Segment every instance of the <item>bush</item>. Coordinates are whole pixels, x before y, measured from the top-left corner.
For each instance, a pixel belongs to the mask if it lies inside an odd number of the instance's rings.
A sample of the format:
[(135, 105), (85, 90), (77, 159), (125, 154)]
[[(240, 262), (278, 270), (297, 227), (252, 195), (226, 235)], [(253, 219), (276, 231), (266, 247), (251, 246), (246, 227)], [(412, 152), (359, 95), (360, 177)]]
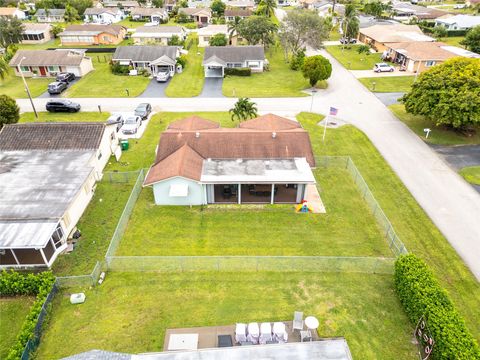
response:
[(198, 27), (198, 25), (197, 24), (193, 22), (188, 22), (190, 23), (184, 23), (183, 26), (184, 27), (187, 29), (197, 29)]
[(10, 124), (17, 123), (20, 117), (19, 108), (14, 99), (6, 95), (0, 95), (0, 129), (6, 124)]
[(224, 73), (227, 77), (227, 75), (234, 76), (251, 76), (251, 69), (249, 68), (225, 68)]
[(113, 74), (118, 75), (128, 75), (130, 70), (130, 67), (126, 65), (121, 65), (117, 62), (111, 62), (110, 65), (110, 69)]
[(186, 40), (185, 39), (184, 47), (188, 50), (194, 45), (198, 45), (199, 39), (198, 41), (198, 37), (192, 36), (188, 36)]
[(177, 57), (176, 65), (181, 65), (184, 70), (187, 63), (187, 57), (185, 55), (181, 55), (178, 59)]
[(413, 254), (399, 256), (395, 264), (395, 272), (394, 277), (395, 287), (401, 302), (410, 320), (415, 325), (423, 315), (427, 320), (429, 329), (435, 343), (432, 353), (432, 359), (480, 359), (480, 350), (475, 340), (467, 328), (463, 320), (454, 307), (447, 293), (440, 285), (427, 265)]
[(301, 50), (296, 53), (297, 54), (292, 55), (291, 59), (290, 60), (290, 69), (295, 70), (295, 71), (300, 70), (303, 66), (303, 65), (305, 58), (305, 51), (303, 50)]

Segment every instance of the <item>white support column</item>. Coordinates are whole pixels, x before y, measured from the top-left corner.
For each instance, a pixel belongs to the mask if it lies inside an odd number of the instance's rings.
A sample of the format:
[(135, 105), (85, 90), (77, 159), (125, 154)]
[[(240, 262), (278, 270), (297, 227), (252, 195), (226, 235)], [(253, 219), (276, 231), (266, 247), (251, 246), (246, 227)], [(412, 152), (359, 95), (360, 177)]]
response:
[(17, 257), (16, 258), (16, 254), (15, 254), (13, 249), (10, 249), (10, 251), (11, 251), (14, 258), (17, 263), (17, 265), (21, 265)]
[(238, 196), (237, 195), (238, 199), (238, 204), (241, 204), (241, 184), (238, 184), (237, 192)]
[(274, 204), (274, 194), (275, 196), (274, 192), (275, 184), (272, 183), (271, 190), (271, 204)]
[(45, 263), (45, 265), (49, 266), (48, 265), (48, 262), (45, 255), (43, 251), (43, 248), (41, 248), (40, 251), (43, 259)]

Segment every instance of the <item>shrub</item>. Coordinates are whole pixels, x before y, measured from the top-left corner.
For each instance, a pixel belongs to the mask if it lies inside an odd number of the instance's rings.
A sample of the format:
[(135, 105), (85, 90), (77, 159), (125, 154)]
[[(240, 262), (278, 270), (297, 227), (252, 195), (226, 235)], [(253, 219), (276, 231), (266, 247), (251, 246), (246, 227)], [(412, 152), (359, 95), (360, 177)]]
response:
[(299, 50), (297, 53), (293, 54), (290, 60), (290, 69), (295, 70), (295, 71), (300, 70), (303, 66), (303, 65), (305, 58), (305, 51), (303, 50)]
[(116, 75), (128, 75), (130, 70), (129, 66), (125, 65), (121, 65), (117, 62), (111, 62), (110, 65), (111, 72)]
[(251, 76), (251, 69), (249, 68), (225, 68), (224, 74), (226, 75), (235, 76)]
[(189, 35), (185, 41), (184, 47), (188, 50), (194, 45), (198, 45), (198, 37), (190, 36)]
[(188, 22), (190, 23), (184, 23), (183, 26), (187, 29), (197, 29), (198, 27), (198, 25), (197, 24), (193, 22)]
[(0, 129), (6, 124), (10, 124), (17, 123), (20, 117), (19, 108), (14, 99), (6, 95), (0, 95)]
[(480, 359), (480, 350), (475, 340), (466, 327), (464, 321), (455, 308), (447, 293), (440, 285), (427, 265), (413, 254), (399, 256), (395, 264), (395, 272), (394, 277), (395, 287), (401, 302), (411, 322), (416, 324), (422, 315), (426, 317), (429, 329), (435, 343), (432, 353), (432, 359)]
[(178, 59), (177, 57), (176, 65), (181, 65), (183, 69), (184, 69), (187, 63), (187, 57), (185, 55), (181, 55)]

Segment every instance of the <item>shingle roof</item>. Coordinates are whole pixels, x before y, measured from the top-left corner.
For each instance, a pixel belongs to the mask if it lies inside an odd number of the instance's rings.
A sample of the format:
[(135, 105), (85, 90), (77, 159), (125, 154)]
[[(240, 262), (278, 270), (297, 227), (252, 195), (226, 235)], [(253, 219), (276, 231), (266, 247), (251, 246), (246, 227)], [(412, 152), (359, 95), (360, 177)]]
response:
[(85, 56), (83, 51), (69, 50), (18, 50), (9, 63), (10, 66), (17, 66), (23, 57), (26, 58), (22, 61), (22, 65), (29, 66), (46, 66), (51, 65), (76, 66), (80, 65)]
[(258, 117), (257, 118), (240, 123), (240, 128), (248, 129), (263, 130), (273, 131), (284, 130), (288, 130), (292, 129), (301, 128), (301, 126), (298, 122), (269, 113)]
[(65, 28), (64, 32), (60, 33), (59, 36), (66, 35), (70, 35), (74, 33), (90, 32), (103, 33), (108, 33), (117, 36), (121, 32), (124, 27), (120, 25), (115, 25), (87, 24), (81, 25), (71, 25)]
[(475, 26), (480, 25), (480, 16), (462, 15), (457, 15), (447, 18), (437, 19), (437, 22), (450, 25), (457, 24), (461, 27), (469, 28)]
[(224, 16), (232, 17), (230, 16), (246, 17), (250, 16), (253, 14), (252, 10), (248, 9), (226, 9), (224, 12)]
[(200, 36), (211, 35), (222, 33), (227, 35), (228, 33), (228, 25), (219, 24), (212, 25), (214, 24), (210, 24), (210, 25), (201, 28), (197, 30), (197, 34)]
[(104, 1), (103, 4), (104, 7), (117, 7), (119, 3), (122, 7), (139, 7), (139, 3), (137, 1), (123, 0), (114, 0), (110, 1)]
[(178, 49), (176, 46), (122, 46), (117, 48), (112, 59), (115, 60), (150, 61), (155, 60), (163, 56), (166, 56), (174, 61), (175, 61)]
[(423, 41), (434, 41), (435, 39), (423, 34), (420, 28), (416, 25), (393, 24), (391, 25), (375, 25), (368, 27), (360, 29), (360, 33), (365, 35), (379, 42), (384, 43), (402, 42)]
[(202, 15), (211, 16), (211, 10), (208, 8), (181, 8), (177, 11), (180, 13), (183, 13), (187, 15), (193, 16), (194, 15)]
[(200, 117), (195, 115), (188, 117), (183, 119), (172, 123), (168, 126), (168, 129), (175, 130), (181, 130), (185, 131), (200, 130), (220, 128), (220, 124)]
[(204, 60), (203, 63), (206, 63), (212, 57), (216, 57), (226, 62), (242, 62), (248, 60), (265, 60), (264, 47), (262, 46), (211, 46), (205, 48)]
[(24, 23), (24, 27), (23, 32), (25, 34), (36, 34), (48, 32), (50, 30), (51, 26), (50, 24), (42, 23)]
[(133, 8), (130, 13), (131, 16), (136, 16), (134, 15), (143, 16), (149, 16), (157, 14), (162, 14), (162, 15), (166, 13), (166, 10), (163, 8), (152, 8), (136, 7), (138, 8)]
[(458, 56), (453, 53), (442, 48), (446, 44), (439, 42), (410, 42), (408, 43), (390, 43), (388, 47), (404, 55), (408, 58), (414, 60), (420, 60), (424, 61), (429, 60), (446, 60), (453, 57)]
[[(49, 9), (49, 15), (54, 16), (64, 16), (65, 12), (65, 9)], [(35, 16), (46, 16), (46, 12), (45, 9), (38, 9), (35, 14)]]
[(99, 148), (105, 128), (105, 124), (101, 123), (77, 122), (79, 123), (39, 123), (9, 124), (5, 125), (0, 132), (0, 151), (37, 150), (93, 150)]
[(181, 26), (142, 26), (137, 28), (133, 36), (141, 34), (162, 33), (177, 33), (179, 34), (183, 32)]
[(122, 11), (118, 8), (114, 7), (115, 8), (87, 8), (84, 13), (86, 15), (97, 15), (105, 13), (107, 13), (115, 16), (116, 15)]

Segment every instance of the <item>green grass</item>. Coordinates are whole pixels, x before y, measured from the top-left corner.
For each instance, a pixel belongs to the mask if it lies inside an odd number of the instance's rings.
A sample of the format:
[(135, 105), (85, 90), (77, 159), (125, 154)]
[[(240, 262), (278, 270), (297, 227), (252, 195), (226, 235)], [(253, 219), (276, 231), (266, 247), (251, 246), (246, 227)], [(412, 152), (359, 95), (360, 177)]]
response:
[[(476, 126), (476, 133), (470, 136), (467, 136), (462, 133), (453, 130), (442, 126), (435, 126), (433, 123), (422, 116), (410, 114), (406, 112), (403, 104), (395, 104), (388, 106), (390, 110), (415, 133), (425, 141), (432, 144), (445, 145), (455, 145), (476, 144), (480, 144), (480, 127)], [(429, 135), (428, 139), (425, 139), (425, 134), (423, 129), (428, 128), (433, 129)]]
[(31, 307), (34, 301), (34, 297), (19, 296), (17, 297), (10, 297), (0, 298), (0, 359), (5, 359), (11, 346), (15, 343), (16, 338)]
[(326, 46), (327, 53), (329, 53), (346, 68), (350, 70), (369, 70), (373, 69), (375, 63), (382, 62), (381, 57), (381, 53), (375, 53), (367, 55), (363, 53), (362, 54), (358, 54), (357, 50), (360, 45), (353, 45), (349, 48), (345, 48), (339, 45), (337, 46)]
[(19, 122), (21, 123), (38, 121), (39, 122), (99, 122), (106, 121), (110, 114), (105, 112), (101, 114), (97, 112), (88, 112), (66, 113), (54, 113), (39, 111), (38, 114), (38, 120), (35, 118), (34, 113), (21, 113)]
[(472, 184), (476, 185), (480, 185), (480, 166), (472, 166), (470, 167), (466, 167), (461, 169), (459, 173), (466, 181)]
[(339, 41), (342, 36), (343, 35), (339, 33), (338, 28), (339, 27), (335, 27), (329, 32), (329, 36), (328, 40), (331, 41)]
[[(309, 96), (301, 91), (310, 87), (308, 80), (303, 77), (301, 71), (292, 71), (284, 59), (283, 51), (279, 48), (267, 51), (266, 56), (270, 65), (270, 70), (259, 73), (252, 73), (252, 75), (247, 77), (237, 76), (227, 76), (224, 80), (222, 90), (223, 95), (230, 97), (294, 97)], [(326, 88), (326, 82), (320, 82), (318, 88)]]
[(72, 85), (68, 90), (63, 93), (64, 97), (74, 98), (107, 97), (127, 97), (126, 89), (129, 89), (129, 97), (135, 97), (139, 95), (144, 91), (151, 80), (147, 77), (139, 76), (125, 76), (115, 75), (111, 73), (108, 62), (111, 58), (111, 54), (100, 54), (92, 55), (94, 70), (86, 75), (78, 82)]
[(57, 38), (41, 44), (17, 44), (18, 48), (24, 50), (44, 50), (50, 48), (54, 48), (59, 47), (61, 46), (60, 42), (60, 38)]
[(79, 305), (71, 305), (66, 295), (74, 289), (59, 294), (54, 300), (52, 317), (41, 341), (38, 355), (38, 359), (55, 359), (93, 349), (100, 349), (131, 353), (155, 352), (163, 350), (163, 343), (166, 329), (171, 328), (236, 324), (240, 322), (287, 321), (292, 319), (294, 311), (299, 310), (308, 315), (315, 315), (320, 321), (319, 333), (322, 337), (345, 336), (354, 359), (411, 359), (415, 357), (416, 347), (411, 344), (411, 327), (394, 292), (392, 276), (336, 273), (222, 273), (188, 273), (170, 274), (142, 273), (120, 273), (110, 272), (102, 285), (93, 289), (82, 289), (86, 294), (86, 303)]
[[(384, 77), (360, 78), (358, 79), (365, 87), (374, 92), (407, 92), (410, 90), (415, 78), (414, 76), (393, 76), (389, 77)], [(375, 85), (372, 84), (375, 83)]]
[(344, 169), (317, 169), (315, 173), (322, 191), (322, 199), (327, 209), (327, 214), (296, 214), (292, 205), (256, 207), (234, 206), (228, 209), (224, 206), (202, 208), (198, 207), (191, 208), (154, 205), (152, 188), (144, 189), (135, 207), (124, 237), (116, 255), (123, 256), (147, 255), (151, 256), (190, 255), (264, 255), (357, 256), (393, 256), (371, 213), (349, 174)]
[(463, 47), (464, 46), (459, 43), (466, 37), (464, 36), (458, 36), (456, 37), (446, 37), (441, 39), (440, 41), (449, 45), (453, 46), (457, 46), (463, 48)]
[[(23, 98), (28, 98), (21, 76), (16, 77), (12, 69), (10, 69), (4, 80), (0, 80), (0, 94), (4, 94), (16, 99)], [(51, 78), (26, 78), (27, 83), (32, 97), (36, 97), (42, 94), (47, 91), (48, 84), (55, 80)]]
[(194, 97), (200, 95), (203, 88), (204, 80), (204, 70), (202, 65), (204, 49), (193, 45), (189, 50), (187, 57), (187, 62), (184, 71), (180, 74), (176, 74), (171, 80), (164, 93), (169, 97)]

